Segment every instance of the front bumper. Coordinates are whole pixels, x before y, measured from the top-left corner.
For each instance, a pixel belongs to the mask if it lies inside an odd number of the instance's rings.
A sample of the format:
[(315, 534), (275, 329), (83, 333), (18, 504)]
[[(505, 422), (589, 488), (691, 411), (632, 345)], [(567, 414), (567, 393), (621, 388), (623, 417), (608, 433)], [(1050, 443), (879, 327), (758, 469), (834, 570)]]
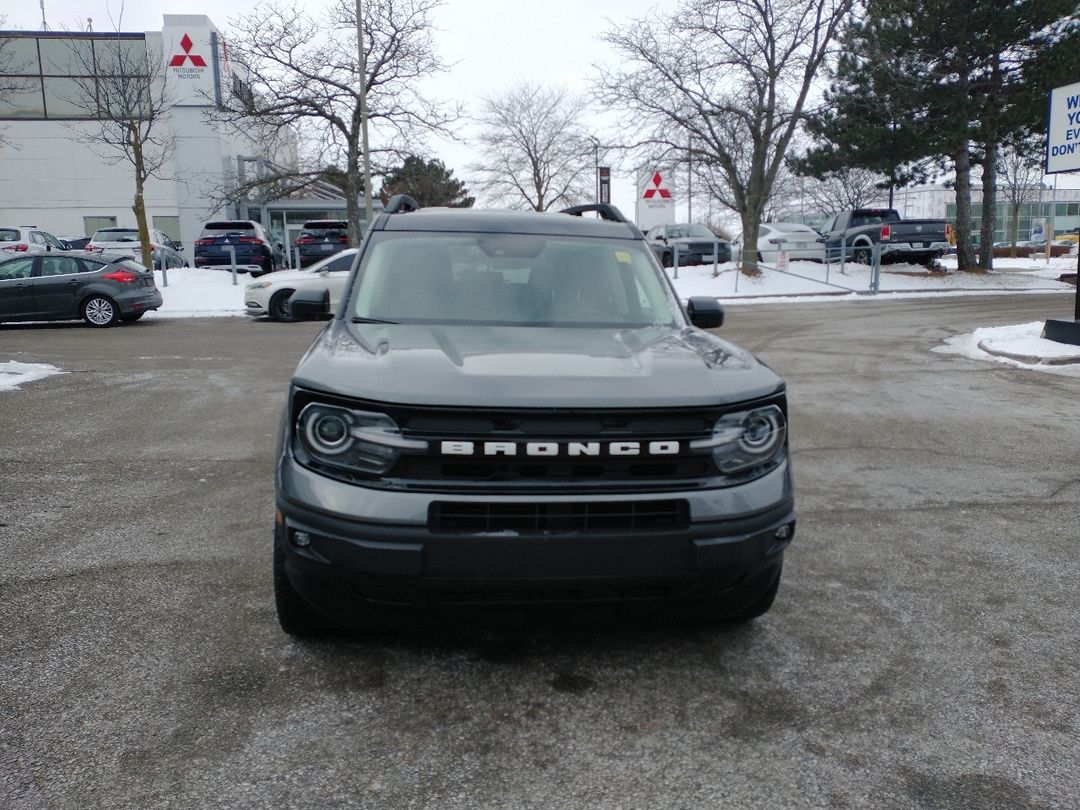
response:
[[(787, 464), (755, 482), (720, 490), (620, 496), (466, 496), (374, 490), (324, 479), (284, 458), (279, 473), (277, 542), (285, 556), (285, 569), (292, 587), (325, 615), (348, 626), (381, 623), (408, 615), (452, 615), (459, 611), (522, 608), (539, 611), (556, 606), (689, 606), (704, 603), (709, 611), (737, 612), (752, 601), (774, 577), (794, 530), (794, 503)], [(515, 503), (666, 500), (685, 497), (692, 516), (688, 528), (663, 532), (541, 533), (446, 534), (435, 531), (427, 524), (431, 502), (511, 501)]]

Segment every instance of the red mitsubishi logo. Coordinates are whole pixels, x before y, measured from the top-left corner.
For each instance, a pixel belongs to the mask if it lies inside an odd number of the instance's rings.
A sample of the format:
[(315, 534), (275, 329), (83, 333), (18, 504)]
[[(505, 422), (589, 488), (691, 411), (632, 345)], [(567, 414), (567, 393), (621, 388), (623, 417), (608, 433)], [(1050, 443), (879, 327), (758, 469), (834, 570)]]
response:
[(181, 47), (185, 53), (173, 55), (169, 64), (170, 67), (183, 67), (186, 60), (190, 59), (193, 67), (206, 67), (207, 65), (203, 57), (191, 53), (194, 43), (186, 32), (180, 42)]
[(643, 195), (643, 199), (651, 199), (658, 194), (663, 199), (671, 199), (671, 195), (670, 191), (662, 186), (662, 178), (659, 172), (656, 172), (651, 179), (651, 187), (646, 188)]

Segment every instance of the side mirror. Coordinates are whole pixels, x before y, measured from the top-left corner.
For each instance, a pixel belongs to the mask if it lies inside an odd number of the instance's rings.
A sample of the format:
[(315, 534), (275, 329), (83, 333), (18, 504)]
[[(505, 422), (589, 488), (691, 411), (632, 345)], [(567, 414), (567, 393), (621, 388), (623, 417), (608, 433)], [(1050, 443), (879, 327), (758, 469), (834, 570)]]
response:
[(299, 320), (315, 320), (326, 319), (330, 317), (330, 294), (328, 289), (316, 290), (304, 289), (294, 293), (288, 300), (288, 310), (290, 317)]
[(317, 274), (321, 276), (328, 276), (330, 271), (328, 267), (324, 267), (319, 270)]
[(183, 251), (185, 246), (181, 243), (174, 243), (174, 248), (178, 251)]
[(723, 325), (724, 317), (724, 310), (716, 298), (701, 296), (697, 296), (689, 299), (687, 306), (687, 313), (692, 324), (697, 327), (703, 329), (717, 328)]

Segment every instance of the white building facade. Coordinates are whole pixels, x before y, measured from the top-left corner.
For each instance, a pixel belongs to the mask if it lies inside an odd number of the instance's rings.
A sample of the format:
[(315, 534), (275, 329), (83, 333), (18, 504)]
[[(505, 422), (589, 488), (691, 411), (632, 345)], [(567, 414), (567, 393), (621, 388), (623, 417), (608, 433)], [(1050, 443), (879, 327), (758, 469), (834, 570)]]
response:
[(268, 163), (281, 167), (296, 166), (296, 140), (272, 147), (252, 141), (243, 131), (212, 121), (208, 114), (224, 95), (243, 88), (244, 69), (230, 62), (227, 44), (207, 15), (164, 15), (162, 31), (137, 33), (55, 32), (0, 32), (0, 78), (16, 90), (0, 95), (0, 225), (35, 225), (60, 237), (90, 235), (99, 227), (133, 226), (134, 171), (130, 163), (90, 137), (97, 128), (86, 111), (70, 101), (76, 91), (86, 92), (88, 65), (99, 66), (120, 49), (143, 50), (151, 60), (161, 60), (169, 108), (163, 123), (174, 144), (171, 156), (159, 177), (150, 180), (144, 192), (148, 223), (186, 245), (189, 260), (193, 243), (208, 220), (234, 218), (259, 220), (279, 239), (288, 244), (305, 219), (345, 218), (345, 200), (327, 189), (309, 198), (257, 205), (231, 204), (222, 209), (214, 201), (238, 177)]

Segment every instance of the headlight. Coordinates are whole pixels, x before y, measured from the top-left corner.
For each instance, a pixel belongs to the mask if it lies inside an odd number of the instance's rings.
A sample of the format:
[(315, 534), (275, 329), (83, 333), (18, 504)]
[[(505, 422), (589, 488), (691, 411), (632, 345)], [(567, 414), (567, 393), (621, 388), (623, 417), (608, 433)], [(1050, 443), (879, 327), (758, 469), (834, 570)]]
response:
[(254, 283), (251, 283), (247, 285), (246, 289), (251, 290), (260, 289), (272, 286), (272, 282), (258, 282)]
[(786, 421), (782, 411), (776, 404), (724, 415), (716, 422), (712, 437), (691, 442), (691, 449), (700, 451), (711, 450), (718, 471), (725, 476), (739, 477), (751, 470), (759, 469), (763, 473), (777, 464), (785, 447), (786, 433)]
[(406, 439), (394, 421), (386, 414), (354, 410), (320, 403), (310, 403), (304, 407), (297, 418), (296, 427), (297, 447), (301, 461), (345, 471), (380, 475), (391, 468), (402, 450), (427, 450), (427, 441)]

